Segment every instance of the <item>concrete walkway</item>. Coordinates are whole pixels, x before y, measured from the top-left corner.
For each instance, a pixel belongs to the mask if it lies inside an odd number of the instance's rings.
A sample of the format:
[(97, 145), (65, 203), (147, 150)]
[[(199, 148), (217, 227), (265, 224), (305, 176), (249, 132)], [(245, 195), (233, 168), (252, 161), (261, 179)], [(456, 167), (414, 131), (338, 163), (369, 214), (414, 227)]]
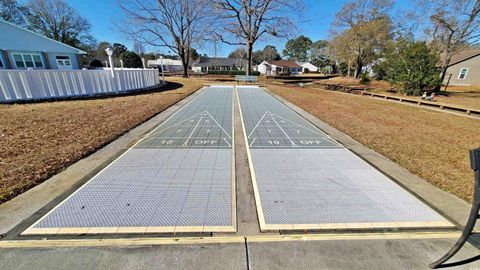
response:
[[(427, 265), (440, 256), (454, 243), (453, 239), (416, 239), (411, 240), (360, 240), (289, 242), (265, 242), (226, 244), (215, 244), (151, 246), (140, 247), (70, 248), (16, 249), (2, 249), (0, 253), (0, 264), (3, 269), (127, 269), (232, 269), (339, 269), (428, 269)], [(468, 246), (454, 259), (459, 260), (468, 258), (478, 255), (478, 250), (472, 246)], [(480, 263), (477, 262), (450, 269), (480, 269)]]

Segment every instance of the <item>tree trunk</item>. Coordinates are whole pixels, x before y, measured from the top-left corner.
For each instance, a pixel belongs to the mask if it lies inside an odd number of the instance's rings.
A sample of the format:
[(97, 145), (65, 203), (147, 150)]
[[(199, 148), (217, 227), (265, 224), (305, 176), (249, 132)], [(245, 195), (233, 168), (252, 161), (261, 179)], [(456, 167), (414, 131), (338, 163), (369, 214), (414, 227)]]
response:
[(183, 62), (182, 60), (183, 70), (183, 76), (181, 77), (185, 78), (188, 78), (188, 64)]
[(447, 54), (444, 59), (443, 63), (441, 67), (440, 82), (440, 86), (438, 86), (433, 90), (436, 91), (441, 91), (441, 86), (443, 83), (446, 77), (447, 70), (451, 60), (451, 56), (450, 58)]
[(354, 78), (356, 79), (360, 78), (360, 77), (362, 70), (363, 65), (362, 64), (360, 61), (357, 61), (356, 65), (355, 70)]
[(182, 77), (184, 78), (188, 78), (188, 61), (187, 57), (184, 52), (182, 53), (180, 53), (180, 57), (182, 62), (183, 72), (183, 73)]
[(442, 65), (441, 70), (440, 79), (441, 77), (440, 83), (441, 84), (434, 89), (436, 91), (441, 91), (441, 86), (443, 83), (446, 77), (447, 69), (448, 69), (448, 65)]
[(248, 41), (247, 56), (248, 62), (247, 66), (246, 75), (249, 76), (251, 75), (252, 65), (253, 47), (253, 43), (249, 42)]

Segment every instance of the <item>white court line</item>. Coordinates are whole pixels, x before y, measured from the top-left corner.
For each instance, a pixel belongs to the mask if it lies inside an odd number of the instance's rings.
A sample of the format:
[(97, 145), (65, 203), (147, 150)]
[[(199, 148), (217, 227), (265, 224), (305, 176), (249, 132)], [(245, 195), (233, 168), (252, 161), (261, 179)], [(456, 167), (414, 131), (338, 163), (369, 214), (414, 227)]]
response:
[(289, 145), (281, 146), (283, 145), (267, 146), (261, 146), (263, 145), (254, 146), (250, 145), (251, 148), (264, 149), (268, 148), (277, 149), (291, 149), (295, 147), (295, 148), (308, 149), (306, 148), (315, 149), (343, 149), (345, 148), (340, 148), (337, 146), (327, 146), (309, 145), (299, 145), (293, 146)]
[(250, 146), (252, 146), (257, 138), (254, 138), (251, 143)]
[(248, 136), (247, 138), (251, 138), (250, 137), (259, 125), (263, 119), (269, 112), (267, 110), (265, 113), (260, 119), (257, 123), (255, 127), (253, 128), (251, 132)]
[(195, 131), (203, 118), (203, 116), (202, 116), (197, 123), (187, 139), (183, 145), (183, 146), (187, 146), (187, 144)]
[(304, 126), (291, 120), (285, 118), (281, 116), (274, 114), (276, 116), (284, 120), (297, 126), (305, 129), (317, 134), (325, 136), (329, 136), (327, 134), (317, 128), (318, 129), (314, 130), (310, 128)]
[(210, 117), (222, 130), (231, 140), (231, 137), (223, 128), (216, 120), (208, 111), (205, 111)]
[(231, 146), (231, 145), (226, 138), (223, 138), (228, 145), (230, 148)]
[(275, 119), (276, 118), (271, 117), (271, 118), (277, 125), (285, 135), (290, 141), (292, 144), (292, 146), (297, 147), (297, 146), (293, 141), (283, 129), (278, 123)]
[[(154, 137), (150, 137), (147, 139), (187, 139), (190, 137), (158, 137), (152, 136)], [(213, 140), (218, 139), (218, 138), (206, 137), (195, 137), (195, 139), (211, 139)], [(221, 139), (227, 139), (225, 138), (220, 138)]]
[[(151, 134), (152, 135), (160, 133), (165, 131), (182, 124), (187, 121), (191, 120), (191, 119), (196, 117), (200, 115), (200, 114), (204, 112), (200, 112), (181, 121), (170, 126), (168, 126), (163, 129), (157, 131)], [(153, 137), (149, 135), (148, 137)]]

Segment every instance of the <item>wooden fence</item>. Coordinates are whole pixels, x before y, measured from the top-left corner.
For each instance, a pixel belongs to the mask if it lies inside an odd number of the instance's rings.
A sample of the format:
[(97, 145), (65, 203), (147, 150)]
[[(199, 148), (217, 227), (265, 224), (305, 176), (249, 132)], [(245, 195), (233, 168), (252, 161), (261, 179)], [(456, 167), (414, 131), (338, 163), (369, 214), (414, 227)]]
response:
[(81, 96), (90, 96), (106, 94), (112, 94), (143, 89), (161, 84), (160, 83), (157, 69), (118, 69), (114, 70), (115, 77), (108, 68), (101, 70), (0, 70), (0, 102), (12, 102), (28, 100), (33, 100), (54, 99)]
[(414, 99), (400, 96), (388, 95), (384, 94), (361, 91), (360, 94), (365, 95), (372, 97), (380, 98), (388, 100), (392, 100), (400, 102), (411, 103), (416, 104), (420, 106), (422, 105), (430, 107), (434, 107), (443, 110), (449, 110), (453, 111), (462, 112), (468, 115), (480, 116), (480, 110), (449, 104), (437, 102), (432, 102), (424, 100), (418, 99)]

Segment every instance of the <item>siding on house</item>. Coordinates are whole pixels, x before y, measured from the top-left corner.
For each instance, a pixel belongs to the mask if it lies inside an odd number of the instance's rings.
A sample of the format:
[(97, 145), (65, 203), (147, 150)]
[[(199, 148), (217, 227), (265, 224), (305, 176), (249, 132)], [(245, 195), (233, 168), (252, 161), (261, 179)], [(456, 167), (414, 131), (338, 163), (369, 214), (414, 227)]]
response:
[(245, 70), (248, 64), (247, 60), (243, 59), (225, 58), (220, 58), (200, 57), (198, 61), (192, 64), (192, 70), (195, 72), (207, 72), (213, 70), (223, 71), (236, 70)]
[(147, 66), (151, 68), (157, 68), (161, 71), (162, 66), (163, 64), (164, 71), (167, 72), (178, 72), (183, 70), (182, 60), (162, 59), (158, 59), (156, 60), (148, 60), (147, 62)]
[[(77, 69), (81, 68), (77, 55), (85, 54), (85, 52), (81, 50), (54, 40), (33, 32), (0, 19), (0, 31), (1, 35), (0, 42), (0, 51), (2, 51), (3, 58), (9, 57), (8, 58), (10, 65), (5, 68), (24, 69), (27, 67), (18, 67), (14, 58), (14, 54), (22, 54), (39, 55), (42, 63), (42, 67), (36, 69), (57, 69), (59, 68), (56, 57), (59, 56), (63, 56), (68, 57), (71, 64), (72, 69)], [(2, 62), (7, 62), (4, 58)]]
[(311, 63), (309, 62), (298, 62), (296, 63), (302, 67), (302, 72), (305, 72), (305, 69), (308, 69), (310, 73), (311, 72), (318, 72), (319, 70), (320, 69)]
[(72, 68), (75, 69), (79, 69), (81, 68), (79, 62), (78, 63), (78, 58), (76, 54), (60, 53), (46, 53), (48, 57), (48, 61), (51, 69), (57, 69), (59, 68), (57, 62), (57, 56), (65, 56), (69, 57), (72, 64)]
[(284, 60), (280, 60), (278, 61), (273, 61), (270, 63), (264, 61), (260, 64), (257, 67), (257, 72), (258, 70), (261, 74), (270, 75), (277, 75), (281, 73), (288, 72), (289, 72), (293, 75), (302, 74), (303, 69), (300, 65), (295, 62), (291, 61)]
[[(480, 56), (475, 56), (475, 57), (462, 61), (450, 66), (447, 70), (446, 76), (444, 82), (446, 85), (451, 73), (450, 85), (480, 85)], [(460, 71), (465, 68), (469, 69), (464, 79), (460, 79)]]

